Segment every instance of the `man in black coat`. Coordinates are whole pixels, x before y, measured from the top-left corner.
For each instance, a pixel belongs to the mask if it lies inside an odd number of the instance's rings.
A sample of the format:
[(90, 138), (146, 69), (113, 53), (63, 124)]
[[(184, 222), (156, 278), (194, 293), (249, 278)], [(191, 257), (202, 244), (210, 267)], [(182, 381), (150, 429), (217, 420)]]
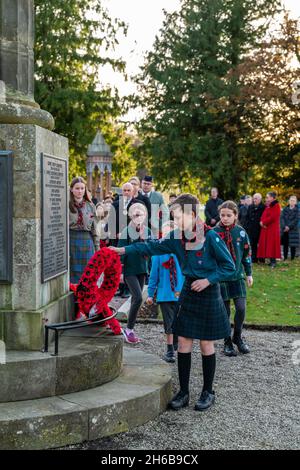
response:
[(219, 222), (220, 218), (218, 210), (218, 208), (223, 202), (223, 200), (218, 197), (218, 189), (216, 188), (212, 188), (211, 191), (211, 195), (210, 199), (206, 202), (205, 209), (206, 224), (212, 227), (213, 227)]
[(260, 220), (263, 212), (264, 212), (265, 206), (262, 202), (262, 196), (259, 192), (253, 195), (253, 203), (248, 208), (245, 223), (249, 237), (251, 245), (252, 253), (252, 262), (257, 262), (257, 247), (259, 240), (261, 228), (260, 224)]
[(239, 214), (238, 219), (240, 225), (247, 231), (248, 229), (247, 222), (248, 224), (247, 213), (248, 215), (248, 210), (253, 201), (252, 202), (252, 197), (249, 195), (245, 195), (240, 198), (239, 210)]
[(140, 181), (138, 177), (134, 176), (135, 177), (130, 178), (129, 182), (133, 187), (133, 199), (138, 201), (142, 203), (146, 206), (148, 214), (148, 224), (150, 228), (151, 212), (151, 204), (150, 199), (142, 194), (140, 187)]

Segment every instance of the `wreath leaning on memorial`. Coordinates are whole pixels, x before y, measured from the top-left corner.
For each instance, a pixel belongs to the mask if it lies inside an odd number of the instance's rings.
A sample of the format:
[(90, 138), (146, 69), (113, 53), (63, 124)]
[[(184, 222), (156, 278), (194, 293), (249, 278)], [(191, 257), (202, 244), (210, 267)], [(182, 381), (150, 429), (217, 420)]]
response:
[[(118, 288), (122, 269), (120, 259), (118, 254), (107, 248), (103, 247), (92, 256), (87, 265), (82, 275), (78, 284), (70, 284), (70, 288), (74, 293), (77, 299), (79, 310), (76, 316), (77, 319), (88, 318), (95, 318), (98, 314), (104, 318), (112, 316), (112, 312), (108, 305), (114, 296)], [(121, 326), (117, 320), (113, 318), (104, 323), (105, 326), (109, 326), (115, 335), (121, 334)]]

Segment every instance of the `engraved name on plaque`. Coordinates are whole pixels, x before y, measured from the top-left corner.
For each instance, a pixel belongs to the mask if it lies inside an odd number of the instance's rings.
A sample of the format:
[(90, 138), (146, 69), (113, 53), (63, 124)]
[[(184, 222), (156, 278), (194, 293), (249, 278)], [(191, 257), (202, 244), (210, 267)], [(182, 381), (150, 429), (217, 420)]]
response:
[(12, 152), (6, 151), (0, 151), (0, 283), (11, 283), (12, 281), (12, 218), (13, 184), (13, 169)]
[(42, 154), (42, 250), (42, 283), (54, 278), (68, 271), (68, 210), (67, 203), (68, 199), (67, 186), (67, 175), (68, 173), (66, 160), (45, 154)]

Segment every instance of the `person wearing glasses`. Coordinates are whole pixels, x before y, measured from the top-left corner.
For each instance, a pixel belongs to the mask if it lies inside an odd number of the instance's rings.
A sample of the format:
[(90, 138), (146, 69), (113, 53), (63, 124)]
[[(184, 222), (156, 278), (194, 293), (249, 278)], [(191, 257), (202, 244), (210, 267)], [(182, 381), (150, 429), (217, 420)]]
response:
[[(121, 259), (123, 266), (123, 273), (124, 279), (129, 289), (131, 296), (131, 304), (129, 312), (127, 326), (123, 331), (126, 342), (134, 344), (141, 341), (137, 336), (134, 331), (137, 316), (143, 300), (142, 295), (148, 269), (148, 257), (138, 253), (127, 254), (123, 255)], [(121, 232), (118, 242), (119, 248), (131, 245), (138, 242), (145, 242), (151, 238), (151, 232), (147, 224), (147, 209), (145, 205), (141, 203), (133, 203), (128, 210), (128, 214), (130, 221), (127, 227)]]

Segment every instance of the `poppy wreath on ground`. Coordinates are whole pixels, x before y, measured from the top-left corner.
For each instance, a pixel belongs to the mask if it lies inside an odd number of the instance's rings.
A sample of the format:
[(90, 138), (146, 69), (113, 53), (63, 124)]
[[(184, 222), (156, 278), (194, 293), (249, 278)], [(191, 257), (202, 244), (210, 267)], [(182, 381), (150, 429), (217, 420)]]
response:
[[(77, 299), (79, 310), (76, 316), (78, 319), (95, 317), (97, 314), (104, 318), (111, 316), (112, 312), (108, 305), (114, 296), (118, 288), (122, 269), (120, 259), (118, 254), (107, 248), (103, 247), (92, 256), (87, 265), (77, 285), (71, 284), (70, 287)], [(113, 318), (104, 323), (105, 326), (109, 326), (115, 335), (121, 334), (121, 326), (117, 320)]]

